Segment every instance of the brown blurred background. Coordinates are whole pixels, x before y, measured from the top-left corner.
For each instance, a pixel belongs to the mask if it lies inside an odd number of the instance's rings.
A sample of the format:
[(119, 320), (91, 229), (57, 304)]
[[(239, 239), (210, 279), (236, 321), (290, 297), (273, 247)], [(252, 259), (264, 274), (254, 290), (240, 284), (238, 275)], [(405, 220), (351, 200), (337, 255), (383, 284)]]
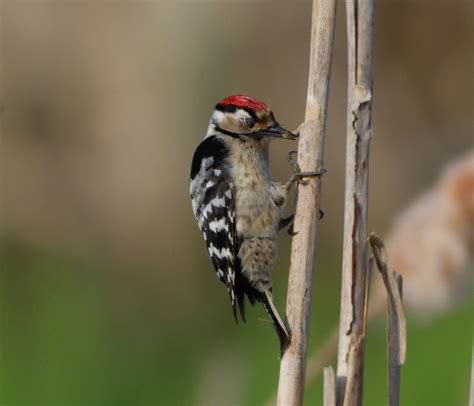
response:
[[(216, 280), (192, 214), (187, 188), (191, 156), (206, 130), (210, 113), (216, 101), (237, 91), (266, 100), (284, 127), (295, 128), (303, 121), (308, 69), (311, 1), (52, 1), (4, 0), (0, 3), (1, 35), (0, 266), (1, 321), (0, 403), (14, 404), (261, 404), (276, 388), (278, 372), (277, 343), (261, 309), (250, 310), (249, 325), (234, 327), (225, 291)], [(468, 0), (377, 1), (375, 44), (374, 135), (371, 147), (369, 229), (385, 234), (396, 214), (433, 181), (446, 163), (472, 147), (473, 111), (473, 5)], [(325, 216), (320, 228), (311, 349), (315, 349), (330, 325), (337, 321), (343, 208), (346, 98), (345, 4), (339, 1), (332, 74), (322, 205)], [(456, 356), (446, 356), (445, 366), (437, 365), (455, 375), (447, 384), (444, 375), (431, 400), (425, 396), (436, 381), (414, 357), (402, 384), (402, 401), (410, 405), (466, 403), (469, 360), (461, 362), (470, 351), (470, 331), (463, 333), (470, 308), (466, 304), (442, 322), (413, 327), (422, 349), (429, 337), (451, 333)], [(369, 405), (381, 404), (384, 396), (383, 362), (374, 355), (373, 368), (368, 370), (366, 400)], [(276, 271), (276, 295), (279, 308), (285, 303), (289, 237), (281, 237), (282, 254)], [(271, 149), (274, 178), (282, 180), (291, 172), (284, 158), (293, 145), (276, 141)], [(366, 351), (384, 355), (384, 331), (380, 325)], [(308, 391), (307, 399), (322, 402), (318, 384)]]

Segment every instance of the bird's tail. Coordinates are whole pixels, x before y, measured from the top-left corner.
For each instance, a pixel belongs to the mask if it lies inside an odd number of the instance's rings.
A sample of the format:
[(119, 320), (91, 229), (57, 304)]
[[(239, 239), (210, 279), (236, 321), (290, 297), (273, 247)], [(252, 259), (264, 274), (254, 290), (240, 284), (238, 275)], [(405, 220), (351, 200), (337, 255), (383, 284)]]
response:
[(290, 335), (288, 330), (281, 318), (277, 310), (274, 305), (272, 300), (272, 296), (268, 289), (264, 288), (264, 290), (261, 294), (261, 300), (263, 305), (271, 320), (275, 330), (279, 338), (280, 342), (281, 355), (283, 355), (289, 343)]

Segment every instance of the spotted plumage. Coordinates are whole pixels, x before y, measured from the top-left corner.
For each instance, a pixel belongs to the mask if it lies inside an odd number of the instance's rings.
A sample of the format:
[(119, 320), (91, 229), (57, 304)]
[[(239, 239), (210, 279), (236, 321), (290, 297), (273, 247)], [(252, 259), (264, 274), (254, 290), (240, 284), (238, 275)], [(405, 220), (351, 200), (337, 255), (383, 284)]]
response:
[(214, 136), (205, 138), (198, 147), (194, 155), (192, 164), (190, 190), (192, 201), (193, 211), (207, 246), (209, 254), (219, 279), (226, 284), (233, 308), (236, 316), (235, 305), (236, 296), (235, 287), (235, 202), (233, 198), (233, 184), (228, 166), (225, 161), (230, 151), (223, 141)]
[(190, 188), (193, 210), (218, 278), (226, 285), (236, 321), (238, 309), (241, 317), (245, 322), (245, 295), (251, 303), (261, 302), (268, 314), (280, 339), (282, 351), (286, 348), (289, 338), (289, 334), (272, 301), (272, 271), (277, 251), (276, 240), (280, 225), (286, 221), (282, 216), (282, 210), (294, 177), (285, 186), (271, 180), (268, 159), (269, 140), (274, 137), (296, 139), (295, 135), (279, 126), (268, 106), (258, 99), (241, 95), (233, 95), (224, 99), (216, 105), (211, 118), (206, 136), (196, 149), (192, 162)]

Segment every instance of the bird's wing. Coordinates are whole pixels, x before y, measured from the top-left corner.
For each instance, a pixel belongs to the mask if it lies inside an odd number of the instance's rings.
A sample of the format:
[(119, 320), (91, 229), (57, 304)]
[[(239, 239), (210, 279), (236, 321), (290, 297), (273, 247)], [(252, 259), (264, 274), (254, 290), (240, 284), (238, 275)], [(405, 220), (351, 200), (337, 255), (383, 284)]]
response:
[(221, 140), (213, 135), (204, 139), (195, 151), (192, 164), (191, 172), (190, 191), (194, 213), (205, 241), (218, 278), (226, 285), (231, 302), (234, 315), (237, 322), (237, 302), (242, 311), (243, 293), (238, 291), (236, 284), (236, 272), (240, 279), (240, 268), (236, 259), (238, 250), (238, 243), (235, 230), (235, 198), (234, 187), (229, 169), (225, 163), (225, 159), (229, 153), (227, 145)]

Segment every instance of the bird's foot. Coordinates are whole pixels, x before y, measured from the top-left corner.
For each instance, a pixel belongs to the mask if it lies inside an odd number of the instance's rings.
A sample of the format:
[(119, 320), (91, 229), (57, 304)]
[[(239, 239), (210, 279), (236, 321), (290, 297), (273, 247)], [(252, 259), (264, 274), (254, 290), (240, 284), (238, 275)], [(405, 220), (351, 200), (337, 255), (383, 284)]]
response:
[(303, 178), (316, 177), (320, 177), (326, 173), (326, 169), (322, 168), (316, 171), (308, 171), (302, 172), (297, 162), (294, 158), (298, 151), (290, 151), (288, 154), (287, 160), (293, 168), (294, 172), (287, 183), (287, 189), (289, 189), (293, 184), (296, 181), (301, 184), (306, 185), (309, 181)]

